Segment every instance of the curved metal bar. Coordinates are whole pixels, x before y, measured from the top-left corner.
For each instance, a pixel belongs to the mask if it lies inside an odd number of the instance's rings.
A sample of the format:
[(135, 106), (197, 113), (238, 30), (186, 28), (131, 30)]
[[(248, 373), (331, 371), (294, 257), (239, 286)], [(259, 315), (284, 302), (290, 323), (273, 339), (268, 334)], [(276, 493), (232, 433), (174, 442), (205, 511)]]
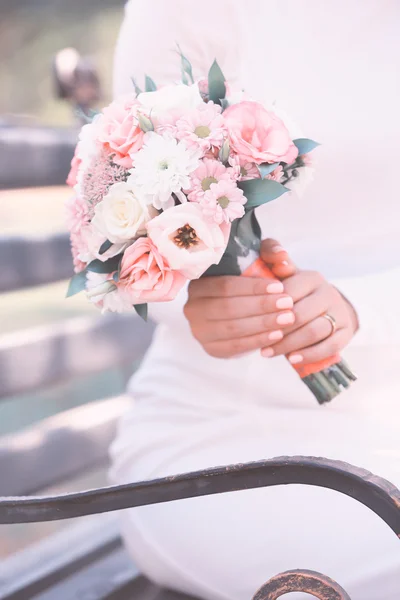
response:
[(293, 592), (302, 592), (310, 594), (320, 600), (351, 600), (348, 594), (339, 584), (328, 577), (316, 572), (307, 570), (293, 570), (282, 573), (271, 579), (263, 586), (260, 589), (253, 598), (253, 600), (276, 600), (286, 594)]
[(354, 498), (371, 509), (384, 520), (396, 535), (400, 537), (400, 491), (388, 482), (366, 471), (339, 461), (309, 457), (281, 457), (257, 462), (220, 467), (143, 482), (129, 484), (53, 497), (11, 498), (0, 499), (0, 524), (22, 523), (58, 520), (189, 498), (241, 490), (289, 484), (306, 484), (332, 489)]

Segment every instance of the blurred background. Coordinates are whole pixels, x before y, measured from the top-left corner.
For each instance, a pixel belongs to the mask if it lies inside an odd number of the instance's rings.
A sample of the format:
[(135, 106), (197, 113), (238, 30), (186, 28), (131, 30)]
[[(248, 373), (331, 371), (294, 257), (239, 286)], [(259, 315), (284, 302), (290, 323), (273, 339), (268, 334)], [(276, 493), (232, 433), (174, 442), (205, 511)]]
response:
[[(97, 312), (81, 295), (65, 300), (67, 281), (32, 287), (25, 285), (9, 285), (4, 266), (7, 260), (7, 243), (42, 239), (64, 232), (63, 203), (71, 192), (64, 184), (81, 121), (81, 112), (107, 103), (111, 96), (111, 77), (114, 45), (122, 17), (123, 0), (0, 0), (0, 249), (4, 256), (0, 260), (0, 281), (4, 277), (0, 295), (0, 434), (4, 436), (34, 425), (44, 418), (87, 402), (119, 394), (123, 390), (132, 365), (117, 366), (71, 378), (62, 377), (51, 384), (23, 392), (11, 393), (12, 387), (5, 383), (8, 376), (6, 358), (12, 347), (20, 343), (21, 335), (35, 339), (67, 320), (88, 317), (98, 318)], [(40, 526), (0, 528), (0, 559), (60, 526), (48, 524)], [(67, 490), (104, 482), (104, 468), (92, 477), (65, 486)], [(21, 365), (21, 378), (24, 370), (30, 365)], [(8, 474), (0, 472), (0, 479)]]

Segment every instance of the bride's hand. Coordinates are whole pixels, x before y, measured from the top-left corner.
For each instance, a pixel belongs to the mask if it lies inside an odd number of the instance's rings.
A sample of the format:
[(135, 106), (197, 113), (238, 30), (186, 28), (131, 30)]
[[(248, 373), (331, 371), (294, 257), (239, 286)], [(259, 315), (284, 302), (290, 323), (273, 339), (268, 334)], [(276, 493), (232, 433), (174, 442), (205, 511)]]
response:
[[(284, 330), (294, 324), (293, 301), (289, 294), (285, 293), (283, 283), (273, 279), (225, 276), (203, 278), (191, 282), (189, 288), (189, 298), (184, 311), (194, 336), (201, 344), (209, 355), (220, 358), (228, 358), (270, 346), (283, 338)], [(276, 276), (292, 275), (296, 269), (289, 261), (281, 262), (286, 256), (272, 253), (270, 267), (277, 269)], [(269, 253), (270, 241), (264, 248)]]
[[(295, 274), (284, 280), (285, 291), (294, 299), (294, 305), (295, 323), (286, 331), (283, 339), (273, 346), (268, 346), (261, 351), (263, 356), (268, 357), (286, 355), (291, 363), (300, 365), (314, 363), (339, 353), (351, 340), (358, 328), (358, 321), (356, 313), (352, 306), (340, 293), (335, 287), (325, 280), (321, 274), (317, 272), (299, 270)], [(336, 331), (332, 332), (332, 322), (323, 315), (329, 315), (336, 322)]]

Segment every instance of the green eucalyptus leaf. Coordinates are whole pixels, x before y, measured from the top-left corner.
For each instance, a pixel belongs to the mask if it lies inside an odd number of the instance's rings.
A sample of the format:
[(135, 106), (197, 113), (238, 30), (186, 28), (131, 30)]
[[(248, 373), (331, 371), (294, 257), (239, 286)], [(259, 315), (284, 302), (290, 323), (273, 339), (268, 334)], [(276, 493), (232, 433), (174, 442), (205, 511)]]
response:
[(181, 75), (182, 83), (187, 86), (189, 85), (189, 81), (187, 76), (185, 72), (183, 70)]
[(121, 255), (117, 255), (103, 262), (97, 259), (93, 260), (87, 267), (87, 270), (97, 273), (104, 274), (108, 274), (118, 270), (119, 264), (121, 259)]
[(280, 165), (277, 161), (276, 163), (268, 164), (269, 163), (264, 163), (258, 166), (262, 178), (264, 178), (270, 174)]
[(157, 90), (157, 87), (154, 81), (150, 77), (146, 75), (145, 78), (145, 91), (148, 92), (152, 92)]
[(225, 98), (226, 92), (225, 78), (216, 60), (215, 59), (208, 73), (208, 79), (209, 99), (217, 104), (221, 104), (221, 100)]
[(75, 295), (86, 289), (86, 269), (84, 271), (74, 274), (69, 283), (69, 284), (66, 296), (67, 298)]
[(136, 94), (138, 95), (142, 93), (142, 91), (140, 87), (137, 84), (134, 78), (132, 76), (131, 80), (133, 84), (135, 91)]
[(290, 190), (276, 181), (265, 179), (253, 179), (247, 181), (239, 182), (238, 186), (244, 193), (247, 199), (245, 207), (246, 210), (259, 206), (275, 199)]
[(146, 303), (144, 304), (137, 304), (133, 306), (133, 307), (138, 315), (140, 317), (145, 321), (147, 321), (148, 317), (148, 304)]
[(105, 253), (112, 247), (113, 243), (111, 242), (107, 239), (101, 246), (99, 250), (99, 254), (101, 255)]
[(194, 84), (194, 79), (193, 75), (192, 66), (190, 62), (187, 58), (182, 52), (180, 47), (178, 43), (177, 45), (177, 49), (178, 53), (180, 56), (181, 60), (182, 80), (184, 84), (188, 85), (189, 81), (188, 80), (188, 76), (192, 84)]
[(298, 149), (299, 153), (300, 156), (308, 153), (315, 149), (316, 147), (320, 145), (319, 143), (307, 138), (298, 138), (300, 139), (293, 140), (293, 142)]
[(150, 118), (143, 114), (139, 113), (138, 112), (137, 117), (141, 130), (145, 133), (150, 131), (154, 131), (154, 127), (153, 123)]
[(115, 271), (117, 272), (114, 272), (112, 278), (115, 283), (118, 283), (119, 281), (119, 275), (120, 277), (119, 271)]
[(222, 98), (220, 102), (222, 109), (223, 112), (225, 110), (229, 107), (229, 103), (227, 99), (226, 98)]

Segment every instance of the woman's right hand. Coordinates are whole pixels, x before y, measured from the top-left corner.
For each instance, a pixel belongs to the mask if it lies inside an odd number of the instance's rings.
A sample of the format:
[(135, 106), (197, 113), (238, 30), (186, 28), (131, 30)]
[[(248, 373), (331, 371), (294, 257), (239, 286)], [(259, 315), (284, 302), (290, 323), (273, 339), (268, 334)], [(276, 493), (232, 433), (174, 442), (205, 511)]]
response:
[[(284, 285), (275, 279), (228, 276), (207, 277), (192, 281), (189, 287), (189, 298), (184, 311), (194, 336), (209, 355), (219, 358), (228, 358), (259, 349), (274, 344), (283, 338), (285, 328), (292, 326), (295, 320), (292, 297), (284, 293)], [(286, 270), (289, 274), (294, 270), (286, 261)]]

